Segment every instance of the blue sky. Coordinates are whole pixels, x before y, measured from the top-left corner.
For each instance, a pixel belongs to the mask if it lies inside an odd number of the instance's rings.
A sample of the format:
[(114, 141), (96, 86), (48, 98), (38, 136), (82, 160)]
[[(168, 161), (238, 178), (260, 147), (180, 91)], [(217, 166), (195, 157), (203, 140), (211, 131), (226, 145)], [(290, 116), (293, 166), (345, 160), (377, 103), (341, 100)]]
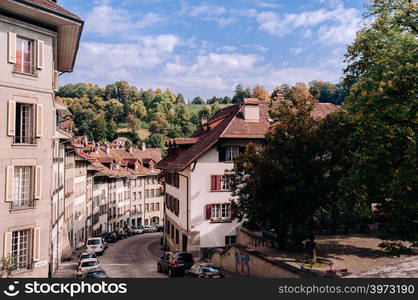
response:
[(125, 80), (139, 88), (169, 88), (176, 93), (181, 93), (190, 98), (197, 96), (206, 97), (232, 95), (235, 86), (239, 83), (251, 87), (260, 84), (270, 90), (283, 83), (308, 82), (315, 79), (338, 82), (342, 74), (343, 58), (347, 44), (353, 41), (356, 32), (363, 24), (364, 2), (360, 0), (218, 0), (199, 1), (187, 0), (58, 0), (61, 5), (85, 19), (85, 27), (74, 73), (62, 75), (62, 83), (93, 82), (102, 86), (118, 80)]

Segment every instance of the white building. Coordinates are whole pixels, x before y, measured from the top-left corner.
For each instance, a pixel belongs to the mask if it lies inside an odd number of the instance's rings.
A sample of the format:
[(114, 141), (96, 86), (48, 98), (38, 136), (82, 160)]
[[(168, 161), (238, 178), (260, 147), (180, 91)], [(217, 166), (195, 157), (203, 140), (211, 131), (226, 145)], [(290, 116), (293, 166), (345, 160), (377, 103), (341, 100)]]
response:
[[(165, 225), (164, 242), (166, 246), (172, 250), (192, 252), (195, 257), (206, 257), (211, 249), (230, 245), (235, 242), (237, 222), (234, 218), (230, 205), (231, 193), (228, 181), (224, 175), (226, 169), (232, 169), (234, 158), (244, 151), (249, 142), (260, 146), (264, 141), (265, 134), (270, 126), (268, 113), (269, 109), (268, 103), (251, 98), (244, 100), (244, 103), (227, 107), (218, 111), (209, 121), (204, 123), (191, 138), (179, 138), (168, 141), (168, 155), (155, 166), (164, 171), (165, 191)], [(318, 107), (320, 112), (335, 109), (335, 106), (319, 103)]]

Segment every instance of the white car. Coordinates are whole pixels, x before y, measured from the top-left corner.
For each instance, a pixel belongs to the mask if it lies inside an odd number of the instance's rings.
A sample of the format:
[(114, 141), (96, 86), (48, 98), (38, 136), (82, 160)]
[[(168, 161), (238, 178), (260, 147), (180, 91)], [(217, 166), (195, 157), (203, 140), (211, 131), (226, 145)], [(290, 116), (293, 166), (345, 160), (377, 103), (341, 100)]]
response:
[(103, 254), (103, 253), (105, 250), (107, 245), (105, 245), (104, 240), (100, 237), (96, 237), (98, 238), (89, 238), (87, 241), (86, 246), (86, 250), (89, 252), (93, 252), (99, 254)]
[(143, 230), (142, 226), (138, 226), (140, 227), (135, 227), (132, 229), (134, 234), (142, 234), (144, 232), (144, 228)]
[(84, 252), (80, 255), (79, 262), (79, 263), (83, 260), (90, 258), (97, 258), (96, 254), (93, 252)]
[(145, 225), (144, 226), (143, 232), (146, 233), (148, 233), (157, 232), (157, 228), (153, 226)]
[(80, 261), (79, 265), (77, 269), (77, 274), (76, 272), (77, 277), (80, 277), (84, 275), (87, 271), (95, 269), (100, 267), (100, 264), (97, 258), (87, 258), (85, 259)]

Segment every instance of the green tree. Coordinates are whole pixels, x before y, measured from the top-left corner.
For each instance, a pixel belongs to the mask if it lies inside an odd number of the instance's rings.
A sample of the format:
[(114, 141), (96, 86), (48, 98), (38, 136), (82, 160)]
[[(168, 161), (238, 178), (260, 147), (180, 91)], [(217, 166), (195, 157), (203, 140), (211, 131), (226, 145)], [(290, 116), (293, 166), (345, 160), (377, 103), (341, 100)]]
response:
[(240, 218), (246, 219), (253, 224), (258, 224), (259, 229), (266, 230), (274, 229), (277, 236), (278, 248), (285, 248), (290, 238), (297, 244), (308, 238), (311, 258), (315, 260), (315, 229), (318, 223), (318, 214), (323, 210), (328, 210), (340, 196), (340, 190), (337, 184), (345, 174), (344, 170), (349, 164), (346, 138), (349, 124), (344, 113), (335, 114), (322, 119), (314, 118), (312, 114), (316, 102), (304, 84), (297, 84), (292, 90), (291, 102), (279, 100), (273, 104), (270, 114), (273, 119), (271, 127), (266, 136), (266, 145), (262, 146), (249, 145), (244, 154), (236, 159), (233, 170), (227, 174), (231, 177), (233, 196), (237, 199), (233, 204), (237, 209)]
[(383, 239), (409, 241), (418, 245), (418, 195), (417, 191), (418, 181), (417, 145), (418, 77), (418, 43), (416, 2), (404, 0), (382, 0), (372, 2), (369, 8), (369, 16), (373, 16), (374, 21), (359, 31), (353, 44), (348, 47), (344, 82), (350, 89), (350, 93), (345, 102), (345, 108), (352, 114), (352, 122), (355, 128), (352, 135), (353, 144), (356, 145), (350, 177), (344, 185), (350, 199), (359, 199), (369, 204), (377, 203), (385, 218), (381, 235)]
[(182, 105), (187, 103), (186, 102), (184, 96), (180, 93), (179, 93), (176, 98), (175, 103), (175, 104), (179, 105), (178, 104)]
[(135, 115), (135, 117), (141, 120), (145, 119), (145, 118), (147, 115), (147, 110), (143, 102), (139, 100), (131, 104), (130, 111), (129, 109), (130, 113), (131, 113)]
[(251, 98), (252, 96), (252, 92), (249, 88), (245, 88), (240, 84), (238, 84), (235, 89), (233, 98), (232, 99), (232, 103), (236, 104), (239, 103), (243, 102), (244, 98)]
[(194, 98), (193, 99), (191, 102), (191, 104), (198, 105), (204, 104), (204, 100), (200, 97), (198, 96)]

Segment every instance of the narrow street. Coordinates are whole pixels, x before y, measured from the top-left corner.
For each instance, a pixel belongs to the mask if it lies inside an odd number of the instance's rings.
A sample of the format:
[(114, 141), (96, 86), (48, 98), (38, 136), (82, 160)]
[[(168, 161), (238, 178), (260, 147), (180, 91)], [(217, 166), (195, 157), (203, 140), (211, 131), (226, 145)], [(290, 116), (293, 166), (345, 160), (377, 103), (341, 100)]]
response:
[(133, 236), (109, 245), (103, 256), (99, 256), (100, 263), (110, 278), (168, 278), (165, 274), (158, 273), (156, 263), (158, 259), (149, 252), (148, 247), (151, 243), (159, 242), (162, 235), (161, 233), (148, 233), (144, 234)]

